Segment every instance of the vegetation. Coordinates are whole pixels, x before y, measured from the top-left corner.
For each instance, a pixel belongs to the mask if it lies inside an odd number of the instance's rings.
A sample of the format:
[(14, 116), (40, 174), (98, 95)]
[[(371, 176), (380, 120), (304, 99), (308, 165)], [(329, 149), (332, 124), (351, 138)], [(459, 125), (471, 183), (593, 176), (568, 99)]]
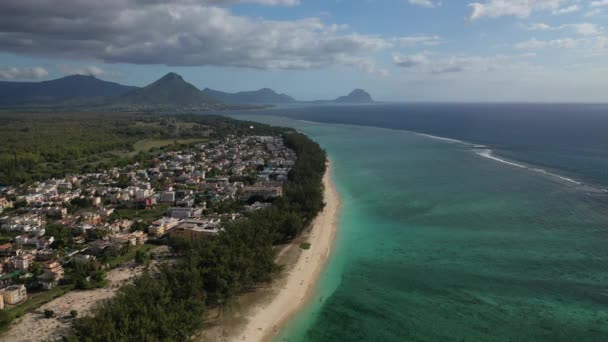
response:
[(52, 318), (54, 315), (55, 314), (53, 310), (47, 309), (45, 310), (44, 311), (44, 317), (48, 319), (48, 318)]
[(0, 126), (2, 130), (0, 137), (0, 185), (13, 185), (56, 177), (62, 177), (70, 173), (93, 172), (138, 161), (144, 163), (163, 150), (182, 147), (214, 137), (243, 133), (264, 134), (281, 132), (277, 128), (211, 115), (162, 115), (123, 113), (0, 113)]
[[(131, 285), (124, 286), (115, 297), (94, 310), (93, 316), (75, 319), (73, 327), (74, 335), (67, 340), (92, 341), (186, 341), (191, 339), (194, 332), (201, 327), (202, 319), (206, 307), (221, 306), (236, 295), (253, 288), (259, 283), (269, 281), (278, 268), (275, 264), (275, 251), (272, 245), (292, 240), (303, 230), (323, 207), (322, 176), (325, 170), (326, 154), (318, 145), (302, 134), (284, 131), (285, 143), (296, 151), (298, 159), (290, 174), (284, 197), (268, 209), (256, 212), (247, 219), (238, 221), (226, 227), (224, 231), (214, 238), (187, 243), (183, 241), (171, 241), (173, 251), (183, 256), (177, 264), (160, 266), (159, 273), (145, 273)], [(221, 126), (215, 133), (222, 132)]]
[(74, 288), (74, 285), (62, 285), (50, 290), (39, 293), (29, 297), (26, 301), (10, 309), (0, 310), (0, 331), (6, 329), (14, 319), (20, 317), (26, 313), (36, 309), (52, 300), (61, 296), (70, 291)]
[(310, 249), (311, 245), (311, 244), (307, 242), (304, 242), (300, 244), (300, 249), (305, 250), (306, 250)]

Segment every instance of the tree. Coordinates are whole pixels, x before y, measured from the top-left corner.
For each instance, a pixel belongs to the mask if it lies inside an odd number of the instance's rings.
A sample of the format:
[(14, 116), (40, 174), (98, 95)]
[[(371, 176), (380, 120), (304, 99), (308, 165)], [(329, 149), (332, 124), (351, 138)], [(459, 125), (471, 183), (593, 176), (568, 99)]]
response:
[(72, 310), (70, 311), (70, 315), (72, 318), (76, 318), (78, 315), (78, 311), (76, 310)]
[(47, 309), (45, 310), (44, 311), (44, 317), (48, 319), (48, 318), (52, 318), (54, 315), (55, 314), (53, 310)]
[(139, 264), (143, 264), (148, 260), (148, 256), (147, 253), (141, 250), (137, 250), (135, 256), (135, 262)]

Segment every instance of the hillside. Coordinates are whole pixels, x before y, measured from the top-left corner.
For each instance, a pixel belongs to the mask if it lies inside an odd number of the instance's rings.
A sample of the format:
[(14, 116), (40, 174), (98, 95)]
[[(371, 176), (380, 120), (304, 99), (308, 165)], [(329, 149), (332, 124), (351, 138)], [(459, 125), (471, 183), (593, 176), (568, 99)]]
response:
[(206, 88), (203, 93), (211, 97), (228, 104), (274, 104), (291, 103), (296, 101), (295, 99), (285, 94), (278, 94), (273, 89), (265, 88), (255, 91), (245, 91), (234, 93), (227, 93)]
[(334, 102), (341, 103), (370, 103), (374, 102), (370, 94), (365, 91), (361, 89), (354, 89), (349, 95), (345, 96), (338, 97)]
[(93, 76), (72, 75), (58, 79), (39, 82), (0, 82), (0, 105), (9, 106), (28, 104), (53, 104), (68, 101), (96, 99), (99, 98), (119, 96), (138, 88), (101, 80)]
[(195, 106), (219, 103), (217, 100), (205, 94), (191, 84), (187, 82), (179, 75), (175, 73), (168, 73), (168, 74), (144, 88), (137, 89), (125, 94), (115, 101), (118, 104), (137, 105), (174, 106)]

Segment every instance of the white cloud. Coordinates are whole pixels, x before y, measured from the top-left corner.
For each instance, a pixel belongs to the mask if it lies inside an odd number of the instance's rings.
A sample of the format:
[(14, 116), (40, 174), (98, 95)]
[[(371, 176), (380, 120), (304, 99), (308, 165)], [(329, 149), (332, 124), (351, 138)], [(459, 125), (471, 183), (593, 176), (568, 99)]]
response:
[(569, 29), (573, 30), (580, 35), (587, 36), (595, 36), (603, 34), (603, 29), (597, 25), (592, 23), (586, 22), (582, 23), (570, 24), (566, 24), (558, 26), (553, 26), (543, 23), (535, 23), (524, 25), (524, 28), (531, 31), (555, 31), (560, 30)]
[(11, 67), (7, 68), (0, 68), (0, 80), (7, 80), (11, 81), (16, 80), (37, 80), (42, 79), (48, 76), (49, 72), (45, 68), (41, 67)]
[(564, 3), (565, 3), (569, 0), (488, 0), (483, 3), (470, 3), (469, 6), (472, 10), (468, 20), (473, 21), (484, 18), (496, 18), (506, 16), (527, 17), (534, 12), (539, 11), (558, 11)]
[(437, 45), (441, 43), (441, 38), (438, 36), (430, 36), (419, 35), (415, 36), (408, 36), (400, 37), (393, 39), (394, 42), (401, 46), (426, 45)]
[(98, 77), (107, 74), (105, 70), (97, 66), (84, 66), (84, 67), (64, 65), (56, 65), (57, 69), (64, 75), (80, 75), (93, 76)]
[(576, 12), (580, 10), (580, 7), (577, 5), (571, 5), (566, 7), (558, 9), (553, 12), (555, 14), (566, 14)]
[(422, 54), (416, 54), (414, 55), (397, 55), (393, 56), (393, 60), (396, 65), (400, 67), (406, 68), (410, 68), (417, 67), (423, 65), (427, 65), (431, 63), (430, 59), (426, 55)]
[(424, 0), (408, 0), (409, 3), (413, 5), (425, 7), (430, 8), (435, 8), (441, 6), (442, 3), (438, 1)]
[(515, 44), (515, 48), (520, 49), (534, 50), (541, 49), (547, 49), (551, 48), (558, 49), (576, 49), (588, 55), (606, 54), (608, 49), (608, 37), (601, 35), (594, 35), (592, 36), (586, 36), (579, 38), (565, 38), (545, 40), (540, 40), (535, 38)]
[(535, 55), (527, 54), (508, 56), (503, 55), (485, 56), (476, 56), (466, 55), (454, 56), (443, 58), (431, 58), (427, 52), (422, 54), (406, 55), (397, 55), (393, 56), (393, 60), (396, 66), (415, 72), (428, 73), (438, 75), (465, 72), (485, 73), (499, 71), (531, 70), (535, 68), (524, 60), (526, 59)]
[(554, 48), (564, 48), (568, 49), (575, 48), (579, 47), (581, 40), (570, 38), (557, 39), (549, 40), (539, 40), (535, 38), (530, 39), (530, 40), (518, 43), (514, 46), (518, 49), (531, 49)]
[(591, 23), (580, 23), (578, 24), (573, 24), (568, 26), (575, 28), (573, 29), (575, 29), (577, 33), (587, 36), (598, 35), (602, 34), (602, 29), (596, 25)]
[[(334, 65), (360, 66), (366, 70), (371, 70), (372, 56), (375, 52), (392, 48), (396, 46), (427, 45), (437, 44), (440, 39), (436, 36), (388, 37), (357, 34), (344, 25), (326, 24), (321, 18), (310, 18), (288, 21), (269, 20), (233, 14), (230, 9), (211, 5), (222, 5), (245, 1), (218, 1), (176, 0), (170, 3), (165, 0), (112, 0), (105, 2), (74, 0), (57, 0), (50, 4), (41, 4), (36, 0), (2, 0), (0, 4), (0, 51), (20, 54), (94, 60), (110, 63), (161, 64), (172, 66), (223, 66), (262, 69), (303, 69), (322, 68)], [(289, 0), (246, 0), (257, 4), (276, 5), (295, 5), (299, 1)]]
[(596, 0), (598, 1), (593, 1), (590, 3), (590, 7), (595, 7), (593, 8), (608, 6), (608, 0)]

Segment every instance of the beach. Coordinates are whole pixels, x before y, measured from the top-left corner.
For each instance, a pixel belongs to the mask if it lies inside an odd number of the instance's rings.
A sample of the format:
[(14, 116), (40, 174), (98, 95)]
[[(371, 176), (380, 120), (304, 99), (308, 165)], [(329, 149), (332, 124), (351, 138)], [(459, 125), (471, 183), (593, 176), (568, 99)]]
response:
[(286, 270), (287, 276), (281, 281), (277, 281), (272, 285), (280, 288), (268, 300), (258, 304), (249, 311), (245, 328), (237, 335), (232, 336), (234, 341), (267, 341), (272, 339), (280, 329), (282, 325), (307, 303), (313, 293), (317, 281), (331, 253), (338, 225), (338, 215), (341, 204), (339, 197), (331, 177), (331, 163), (328, 163), (327, 170), (323, 178), (325, 207), (313, 222), (306, 240), (310, 244), (310, 248), (301, 252), (298, 257), (296, 262)]
[[(15, 320), (8, 331), (0, 336), (0, 340), (13, 342), (46, 341), (54, 341), (61, 340), (62, 336), (69, 334), (72, 320), (69, 316), (71, 310), (76, 310), (79, 317), (89, 315), (94, 307), (105, 300), (113, 297), (121, 287), (132, 282), (135, 277), (141, 275), (146, 268), (143, 266), (131, 261), (123, 265), (111, 270), (107, 274), (108, 285), (102, 288), (87, 290), (74, 290), (43, 305), (39, 308)], [(51, 310), (55, 311), (55, 317), (47, 319), (43, 315), (44, 310)], [(161, 250), (167, 250), (163, 246), (152, 249), (157, 253)], [(151, 265), (155, 265), (157, 261), (153, 261)]]

